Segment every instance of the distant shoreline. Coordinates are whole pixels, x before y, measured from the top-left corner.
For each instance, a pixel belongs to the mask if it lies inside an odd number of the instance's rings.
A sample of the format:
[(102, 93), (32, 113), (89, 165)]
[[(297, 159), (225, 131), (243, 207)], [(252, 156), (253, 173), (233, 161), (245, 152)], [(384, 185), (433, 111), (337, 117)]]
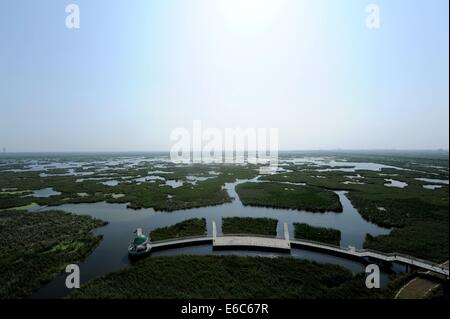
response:
[[(345, 155), (362, 156), (366, 155), (375, 156), (397, 156), (413, 158), (449, 159), (449, 150), (442, 149), (438, 150), (384, 150), (380, 149), (364, 150), (354, 150), (280, 150), (278, 154), (282, 156), (295, 155), (324, 156), (324, 155), (335, 156)], [(155, 155), (169, 156), (171, 152), (167, 151), (87, 151), (82, 152), (70, 151), (64, 152), (52, 151), (48, 152), (0, 152), (0, 158), (31, 157), (38, 157), (49, 156), (53, 157), (64, 156), (64, 157), (71, 156), (128, 156)]]

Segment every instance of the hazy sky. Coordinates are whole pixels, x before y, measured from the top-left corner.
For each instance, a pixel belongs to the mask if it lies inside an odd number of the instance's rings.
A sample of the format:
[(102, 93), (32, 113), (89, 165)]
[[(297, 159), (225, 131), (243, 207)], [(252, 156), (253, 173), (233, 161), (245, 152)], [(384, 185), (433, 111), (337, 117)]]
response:
[[(12, 151), (92, 151), (167, 150), (171, 147), (170, 132), (177, 127), (191, 128), (194, 120), (201, 120), (205, 127), (236, 127), (279, 128), (281, 149), (422, 149), (449, 148), (449, 33), (448, 0), (308, 0), (161, 0), (157, 1), (69, 0), (0, 0), (0, 147)], [(366, 5), (376, 3), (381, 11), (381, 28), (373, 31), (366, 27)], [(80, 6), (81, 29), (67, 29), (65, 8), (70, 2)]]

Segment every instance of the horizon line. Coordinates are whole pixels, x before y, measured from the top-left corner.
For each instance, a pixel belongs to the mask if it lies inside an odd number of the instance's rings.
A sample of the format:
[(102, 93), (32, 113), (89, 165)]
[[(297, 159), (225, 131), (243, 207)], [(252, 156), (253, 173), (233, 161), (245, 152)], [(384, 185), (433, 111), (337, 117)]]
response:
[[(422, 148), (389, 149), (380, 148), (362, 149), (343, 149), (331, 149), (288, 149), (278, 150), (278, 152), (378, 152), (438, 152), (449, 152), (449, 149), (441, 148), (434, 148), (430, 149)], [(97, 151), (69, 151), (66, 150), (62, 151), (14, 151), (10, 152), (6, 151), (0, 152), (0, 156), (10, 154), (97, 154), (101, 153), (105, 154), (118, 153), (170, 153), (170, 150), (119, 150)], [(202, 151), (192, 151), (188, 153), (198, 153)], [(232, 152), (226, 150), (222, 152)], [(257, 151), (251, 150), (251, 152), (259, 152)], [(248, 152), (248, 150), (246, 150), (242, 152)], [(243, 151), (236, 151), (239, 152)]]

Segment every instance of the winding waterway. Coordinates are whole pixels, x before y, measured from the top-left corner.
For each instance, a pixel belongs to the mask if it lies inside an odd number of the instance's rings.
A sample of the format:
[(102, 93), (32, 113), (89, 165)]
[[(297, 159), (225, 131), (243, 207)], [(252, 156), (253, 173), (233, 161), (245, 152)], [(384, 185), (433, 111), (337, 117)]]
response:
[[(350, 245), (358, 248), (362, 247), (366, 234), (377, 235), (388, 234), (390, 230), (365, 221), (346, 196), (346, 191), (336, 191), (343, 206), (343, 212), (337, 212), (315, 213), (302, 211), (244, 206), (240, 200), (235, 190), (235, 186), (240, 183), (247, 182), (247, 180), (241, 180), (234, 183), (226, 183), (225, 187), (229, 194), (233, 198), (232, 202), (216, 206), (169, 212), (156, 212), (152, 209), (131, 210), (127, 208), (125, 204), (96, 203), (92, 204), (69, 204), (60, 206), (56, 209), (83, 215), (88, 215), (110, 222), (107, 226), (97, 229), (94, 234), (102, 235), (103, 239), (95, 250), (80, 264), (81, 282), (84, 283), (94, 278), (131, 266), (127, 253), (127, 247), (135, 229), (139, 227), (143, 228), (146, 233), (157, 228), (171, 225), (192, 218), (203, 218), (207, 219), (208, 235), (212, 234), (212, 221), (216, 221), (219, 235), (221, 234), (221, 223), (223, 217), (266, 217), (278, 219), (278, 236), (283, 238), (283, 224), (288, 222), (291, 239), (294, 235), (292, 223), (307, 223), (314, 226), (330, 227), (341, 230), (341, 246), (346, 247)], [(152, 256), (191, 254), (204, 254), (225, 255), (230, 254), (252, 256), (276, 256), (284, 254), (262, 252), (240, 251), (213, 251), (211, 245), (179, 248), (152, 253)], [(297, 249), (292, 249), (291, 256), (304, 259), (337, 264), (356, 272), (364, 272), (365, 267), (362, 263), (320, 253)], [(60, 298), (65, 296), (70, 292), (65, 286), (66, 274), (61, 274), (45, 286), (33, 294), (32, 298)], [(55, 209), (55, 207), (39, 207), (31, 211), (42, 211)], [(382, 285), (388, 283), (388, 273), (382, 273)]]

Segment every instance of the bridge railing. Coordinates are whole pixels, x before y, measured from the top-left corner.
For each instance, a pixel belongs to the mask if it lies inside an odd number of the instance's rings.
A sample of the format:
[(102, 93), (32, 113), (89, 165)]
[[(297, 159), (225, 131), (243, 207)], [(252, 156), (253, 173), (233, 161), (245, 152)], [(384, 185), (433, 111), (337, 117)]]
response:
[(324, 246), (338, 250), (344, 251), (348, 251), (350, 249), (339, 246), (328, 243), (326, 243), (315, 241), (303, 239), (295, 238), (290, 241), (292, 242), (297, 242), (301, 244), (302, 242), (320, 246)]
[[(421, 263), (427, 265), (436, 269), (448, 270), (448, 268), (434, 262), (429, 261), (422, 259), (395, 252), (391, 253), (386, 253), (370, 249), (356, 249), (349, 247), (348, 248), (342, 247), (336, 245), (309, 240), (295, 238), (289, 241), (292, 243), (301, 245), (302, 244), (310, 244), (312, 245), (339, 251), (351, 254), (351, 252), (362, 254), (370, 254), (377, 255), (388, 258), (402, 258), (406, 260), (411, 261), (414, 263)], [(178, 241), (201, 240), (201, 239), (208, 240), (213, 240), (213, 237), (208, 235), (202, 235), (198, 236), (191, 236), (179, 237), (168, 239), (155, 241), (151, 241), (151, 244), (161, 244), (174, 242)], [(239, 234), (224, 234), (216, 237), (253, 237), (271, 239), (276, 239), (283, 240), (283, 238), (278, 238), (277, 236), (273, 236), (258, 234), (245, 234), (241, 233)]]
[(208, 240), (212, 240), (212, 236), (204, 235), (201, 235), (197, 236), (190, 236), (180, 237), (176, 237), (169, 239), (154, 241), (150, 241), (151, 244), (160, 244), (173, 242), (187, 240), (203, 239)]
[(350, 252), (354, 251), (354, 252), (362, 254), (367, 253), (371, 253), (375, 255), (379, 255), (385, 257), (389, 257), (394, 258), (398, 257), (418, 263), (422, 263), (438, 269), (449, 269), (436, 263), (426, 260), (410, 256), (405, 254), (393, 252), (394, 253), (386, 253), (370, 249), (353, 249), (349, 247), (347, 248), (331, 244), (314, 241), (296, 238), (290, 242), (298, 242), (300, 245), (302, 242), (307, 243), (314, 245), (331, 248), (337, 250), (344, 252)]
[(283, 238), (278, 238), (277, 235), (271, 236), (272, 235), (255, 234), (237, 233), (238, 234), (229, 233), (227, 234), (218, 235), (217, 237), (254, 237), (261, 238), (274, 239), (278, 239), (283, 240)]
[(441, 268), (445, 269), (447, 267), (444, 267), (437, 263), (431, 261), (418, 258), (408, 255), (401, 253), (394, 252), (392, 253), (386, 253), (370, 249), (358, 249), (355, 251), (362, 253), (367, 252), (376, 254), (388, 257), (398, 257), (416, 262), (425, 264), (439, 268)]

